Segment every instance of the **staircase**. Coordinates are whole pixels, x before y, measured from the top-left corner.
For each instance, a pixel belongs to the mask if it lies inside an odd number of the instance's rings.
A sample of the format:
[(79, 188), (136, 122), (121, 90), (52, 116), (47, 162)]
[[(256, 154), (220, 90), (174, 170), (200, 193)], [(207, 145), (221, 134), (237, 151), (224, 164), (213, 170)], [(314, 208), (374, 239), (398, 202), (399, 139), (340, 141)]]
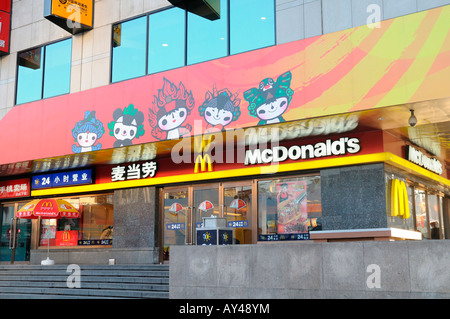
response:
[[(75, 274), (73, 271), (67, 271), (67, 265), (42, 266), (38, 265), (0, 265), (0, 299), (100, 299), (122, 299), (126, 298), (169, 299), (169, 265), (146, 265), (80, 265), (80, 288), (68, 288), (68, 281), (68, 277)], [(69, 284), (73, 285), (77, 282), (70, 277)]]

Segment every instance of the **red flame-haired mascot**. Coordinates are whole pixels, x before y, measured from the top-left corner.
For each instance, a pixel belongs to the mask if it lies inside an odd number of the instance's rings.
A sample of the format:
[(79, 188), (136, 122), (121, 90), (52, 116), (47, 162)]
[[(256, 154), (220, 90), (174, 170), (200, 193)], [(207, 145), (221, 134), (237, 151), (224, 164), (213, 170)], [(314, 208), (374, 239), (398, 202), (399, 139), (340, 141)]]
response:
[(191, 91), (188, 92), (181, 81), (178, 87), (165, 78), (163, 80), (163, 88), (158, 91), (158, 96), (154, 96), (154, 100), (149, 110), (149, 122), (152, 129), (151, 134), (156, 138), (160, 140), (171, 139), (176, 139), (190, 135), (192, 129), (191, 125), (187, 124), (183, 126), (182, 125), (186, 120), (192, 109), (194, 108), (195, 102)]

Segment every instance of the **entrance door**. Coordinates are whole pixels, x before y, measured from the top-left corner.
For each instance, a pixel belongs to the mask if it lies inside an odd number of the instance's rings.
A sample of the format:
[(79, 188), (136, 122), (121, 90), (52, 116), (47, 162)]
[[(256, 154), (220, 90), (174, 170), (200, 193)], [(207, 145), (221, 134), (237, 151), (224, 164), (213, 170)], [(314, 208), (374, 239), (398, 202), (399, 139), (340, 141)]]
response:
[(30, 257), (31, 235), (31, 220), (27, 219), (21, 219), (15, 218), (15, 212), (23, 205), (16, 204), (6, 205), (1, 207), (0, 222), (1, 227), (0, 232), (0, 262), (7, 262), (11, 263), (18, 262), (24, 262), (29, 261)]
[(164, 244), (163, 260), (169, 260), (170, 246), (175, 245), (182, 245), (187, 244), (190, 240), (189, 236), (190, 232), (188, 222), (190, 215), (189, 192), (188, 188), (175, 188), (162, 191), (162, 207), (164, 222), (164, 226), (163, 230), (164, 236), (163, 240)]
[(163, 243), (164, 247), (163, 260), (165, 261), (169, 260), (170, 250), (170, 246), (175, 245), (196, 245), (196, 228), (201, 227), (204, 217), (219, 217), (227, 219), (227, 227), (234, 228), (233, 235), (233, 242), (236, 244), (248, 244), (252, 243), (251, 219), (252, 211), (252, 190), (251, 181), (246, 182), (234, 183), (219, 183), (172, 188), (166, 188), (161, 191), (161, 207), (163, 218)]
[(250, 182), (235, 182), (231, 183), (225, 183), (223, 186), (223, 217), (227, 218), (227, 226), (234, 228), (233, 239), (234, 244), (250, 244), (255, 240), (251, 237), (253, 233), (251, 229), (252, 221), (252, 213), (253, 209), (252, 198), (252, 186)]
[(220, 216), (219, 189), (219, 184), (214, 184), (205, 186), (191, 186), (179, 188), (167, 188), (162, 191), (162, 210), (164, 221), (163, 234), (164, 232), (163, 240), (164, 244), (163, 259), (165, 261), (169, 260), (170, 250), (170, 246), (175, 245), (196, 245), (196, 228), (202, 224), (202, 217)]

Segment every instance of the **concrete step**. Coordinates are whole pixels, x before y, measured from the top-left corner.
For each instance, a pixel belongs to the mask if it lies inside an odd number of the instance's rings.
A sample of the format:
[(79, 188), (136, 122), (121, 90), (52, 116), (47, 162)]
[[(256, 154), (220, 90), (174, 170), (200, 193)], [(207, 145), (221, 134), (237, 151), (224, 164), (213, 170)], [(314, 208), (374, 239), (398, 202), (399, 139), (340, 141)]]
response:
[(169, 265), (80, 265), (80, 288), (69, 288), (67, 284), (68, 277), (72, 275), (72, 271), (67, 271), (67, 265), (44, 266), (40, 265), (0, 265), (0, 299), (75, 299), (79, 298), (88, 299), (99, 298), (103, 299), (118, 298), (140, 298), (167, 299), (169, 295)]

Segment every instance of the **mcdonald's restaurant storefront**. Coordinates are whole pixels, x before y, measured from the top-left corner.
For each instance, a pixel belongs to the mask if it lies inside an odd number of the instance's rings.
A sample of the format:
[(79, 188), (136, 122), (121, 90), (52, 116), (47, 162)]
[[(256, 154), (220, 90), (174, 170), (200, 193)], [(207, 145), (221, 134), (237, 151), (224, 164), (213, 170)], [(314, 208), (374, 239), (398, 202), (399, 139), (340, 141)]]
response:
[[(25, 262), (38, 263), (44, 259), (48, 248), (52, 259), (59, 263), (108, 263), (111, 258), (117, 263), (157, 263), (170, 261), (170, 248), (174, 245), (217, 245), (268, 244), (272, 242), (374, 240), (411, 240), (444, 239), (449, 237), (449, 181), (442, 176), (442, 165), (435, 159), (428, 160), (418, 147), (397, 140), (397, 151), (392, 148), (392, 137), (380, 130), (370, 131), (351, 130), (347, 132), (283, 140), (284, 132), (291, 130), (293, 126), (305, 127), (305, 122), (300, 121), (252, 131), (255, 135), (245, 136), (243, 144), (232, 148), (226, 143), (214, 144), (217, 134), (153, 145), (146, 145), (150, 155), (147, 160), (95, 166), (88, 169), (43, 173), (12, 181), (6, 181), (0, 186), (5, 198), (8, 190), (22, 191), (14, 197), (2, 199), (2, 262)], [(17, 211), (34, 198), (50, 199), (55, 198), (64, 199), (75, 207), (80, 214), (76, 217), (66, 216), (55, 219), (22, 219)], [(227, 233), (204, 232), (208, 236), (199, 236), (205, 218), (225, 221), (222, 227)], [(270, 140), (271, 130), (277, 129), (278, 138)], [(320, 120), (310, 120), (308, 125), (320, 125)], [(348, 114), (344, 119), (358, 118)], [(427, 163), (427, 169), (416, 163)]]
[[(449, 55), (450, 5), (381, 22), (379, 28), (359, 27), (237, 54), (15, 106), (1, 120), (0, 158), (0, 203), (1, 207), (0, 262), (40, 263), (49, 252), (55, 263), (160, 263), (170, 261), (170, 248), (176, 245), (258, 245), (276, 242), (371, 240), (421, 240), (450, 238), (449, 124), (449, 93), (445, 85), (450, 77)], [(21, 213), (35, 199), (63, 199), (78, 212), (76, 216), (60, 213), (54, 217), (25, 218)], [(414, 127), (409, 125), (410, 110), (414, 110), (418, 120)]]

